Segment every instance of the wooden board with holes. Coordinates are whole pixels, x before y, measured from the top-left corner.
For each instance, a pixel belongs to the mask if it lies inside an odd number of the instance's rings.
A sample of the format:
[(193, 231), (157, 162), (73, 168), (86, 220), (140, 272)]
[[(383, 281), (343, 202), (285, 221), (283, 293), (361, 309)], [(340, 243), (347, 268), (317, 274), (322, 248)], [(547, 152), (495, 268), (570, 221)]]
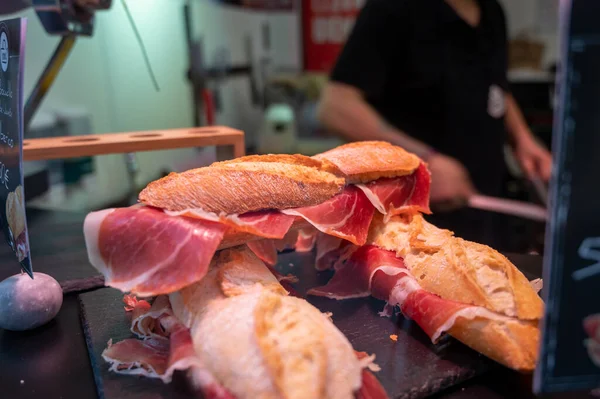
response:
[(24, 140), (23, 145), (23, 155), (25, 161), (57, 159), (62, 159), (119, 153), (129, 153), (183, 148), (217, 146), (228, 146), (232, 148), (232, 157), (239, 157), (245, 155), (244, 135), (242, 131), (220, 126), (207, 127), (135, 132), (77, 136), (55, 137)]

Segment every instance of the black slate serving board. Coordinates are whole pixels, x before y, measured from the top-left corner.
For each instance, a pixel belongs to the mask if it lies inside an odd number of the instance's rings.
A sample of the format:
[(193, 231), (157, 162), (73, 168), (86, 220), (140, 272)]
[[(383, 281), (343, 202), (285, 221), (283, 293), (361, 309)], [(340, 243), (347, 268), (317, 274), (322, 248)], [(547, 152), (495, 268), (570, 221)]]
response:
[[(348, 338), (356, 350), (376, 354), (376, 362), (382, 369), (376, 374), (391, 398), (421, 398), (437, 393), (499, 366), (454, 340), (449, 338), (434, 346), (416, 324), (399, 316), (391, 318), (380, 317), (378, 313), (383, 307), (383, 302), (371, 298), (340, 301), (308, 296), (310, 302), (324, 312), (332, 312), (335, 324)], [(122, 293), (108, 288), (80, 295), (84, 328), (100, 398), (112, 399), (123, 398), (182, 398), (192, 396), (183, 378), (177, 378), (168, 386), (159, 381), (130, 376), (123, 376), (108, 372), (108, 366), (100, 356), (110, 338), (117, 341), (131, 336), (128, 318), (123, 310)], [(294, 252), (280, 255), (278, 268), (281, 272), (294, 274), (300, 278), (300, 282), (294, 286), (301, 295), (309, 288), (323, 284), (332, 276), (330, 272), (317, 273), (314, 269), (314, 253), (299, 254)], [(525, 273), (530, 279), (539, 276), (542, 264), (536, 256), (512, 257), (516, 264), (526, 261)], [(390, 339), (391, 333), (398, 336), (397, 343)]]

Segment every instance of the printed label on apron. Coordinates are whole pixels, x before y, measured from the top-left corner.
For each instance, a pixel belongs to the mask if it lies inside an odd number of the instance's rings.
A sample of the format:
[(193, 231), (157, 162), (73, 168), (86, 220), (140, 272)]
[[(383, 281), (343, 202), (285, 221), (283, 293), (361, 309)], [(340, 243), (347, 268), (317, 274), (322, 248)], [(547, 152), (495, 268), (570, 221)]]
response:
[(492, 84), (489, 89), (488, 100), (488, 112), (490, 116), (497, 119), (504, 116), (505, 110), (505, 99), (504, 92), (498, 85)]

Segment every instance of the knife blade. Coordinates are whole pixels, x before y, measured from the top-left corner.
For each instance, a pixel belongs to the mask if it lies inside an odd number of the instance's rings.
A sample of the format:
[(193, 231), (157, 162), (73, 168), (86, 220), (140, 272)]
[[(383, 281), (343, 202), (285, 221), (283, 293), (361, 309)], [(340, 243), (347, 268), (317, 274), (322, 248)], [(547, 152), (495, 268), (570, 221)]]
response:
[(545, 222), (547, 219), (547, 209), (541, 206), (521, 201), (507, 199), (481, 195), (472, 195), (468, 200), (467, 205), (472, 208), (515, 216), (536, 221)]

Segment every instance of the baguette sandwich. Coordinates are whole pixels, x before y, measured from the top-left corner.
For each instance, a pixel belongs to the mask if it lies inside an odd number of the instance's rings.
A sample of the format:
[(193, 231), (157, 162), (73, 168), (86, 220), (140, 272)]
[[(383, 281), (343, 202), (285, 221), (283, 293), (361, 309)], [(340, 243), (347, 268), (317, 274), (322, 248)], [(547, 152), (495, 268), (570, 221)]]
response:
[[(326, 286), (314, 289), (310, 293), (339, 299), (370, 295), (389, 301), (388, 311), (396, 306), (425, 330), (434, 342), (445, 332), (497, 361), (517, 370), (531, 370), (535, 363), (542, 302), (522, 274), (510, 262), (488, 247), (464, 241), (425, 222), (421, 214), (428, 214), (430, 176), (424, 161), (400, 148), (383, 142), (360, 142), (342, 146), (311, 158), (300, 155), (248, 156), (169, 176), (151, 183), (139, 194), (140, 205), (91, 213), (85, 220), (84, 230), (90, 263), (105, 275), (106, 285), (143, 297), (155, 298), (153, 303), (135, 301), (132, 331), (136, 334), (143, 326), (145, 340), (111, 345), (104, 354), (115, 371), (147, 374), (168, 380), (173, 369), (187, 369), (193, 381), (207, 393), (217, 388), (225, 397), (340, 398), (358, 396), (385, 397), (384, 391), (364, 369), (373, 360), (363, 354), (360, 361), (339, 331), (306, 301), (288, 296), (290, 276), (282, 276), (269, 266), (276, 263), (277, 250), (288, 248), (307, 251), (317, 242), (317, 269), (336, 268), (336, 274)], [(163, 356), (158, 369), (140, 361), (141, 355), (155, 353), (147, 347), (156, 334), (149, 326), (158, 329)], [(329, 370), (344, 358), (345, 371), (335, 377)], [(134, 356), (118, 356), (131, 346), (141, 351)], [(310, 377), (319, 381), (315, 392), (304, 383)], [(175, 345), (183, 333), (188, 353)], [(145, 318), (135, 317), (140, 307), (149, 313)], [(340, 377), (348, 389), (336, 388)], [(191, 353), (180, 362), (176, 354)], [(310, 338), (303, 331), (313, 331)], [(255, 376), (248, 381), (241, 376)], [(361, 393), (366, 386), (372, 391)]]
[[(371, 224), (367, 247), (361, 248), (331, 237), (321, 237), (317, 244), (324, 242), (319, 255), (335, 263), (326, 265), (336, 269), (336, 274), (328, 285), (310, 290), (311, 294), (340, 299), (372, 294), (394, 306), (399, 306), (403, 313), (412, 317), (428, 334), (434, 343), (445, 332), (485, 355), (515, 370), (532, 371), (536, 366), (539, 337), (539, 323), (543, 314), (543, 302), (526, 277), (504, 256), (487, 246), (456, 238), (451, 231), (440, 229), (427, 222), (419, 212), (399, 215), (376, 214)], [(318, 159), (331, 161), (354, 180), (377, 171), (379, 165), (370, 158), (365, 162), (353, 156), (343, 156), (343, 146), (318, 156)]]

